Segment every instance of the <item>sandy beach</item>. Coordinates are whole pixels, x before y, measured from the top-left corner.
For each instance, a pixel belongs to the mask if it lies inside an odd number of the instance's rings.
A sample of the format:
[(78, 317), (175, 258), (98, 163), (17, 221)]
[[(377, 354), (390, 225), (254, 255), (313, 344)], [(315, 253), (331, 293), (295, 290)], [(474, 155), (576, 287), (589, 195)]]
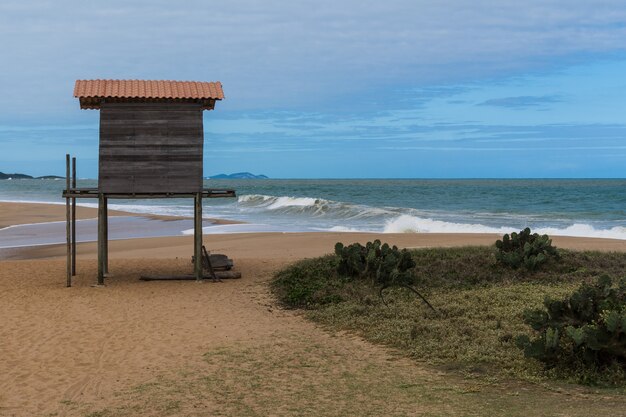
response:
[[(394, 353), (351, 336), (339, 337), (317, 327), (294, 312), (281, 310), (275, 306), (266, 285), (275, 271), (293, 261), (331, 252), (335, 242), (364, 242), (377, 238), (407, 248), (493, 244), (498, 235), (476, 234), (392, 234), (378, 235), (359, 233), (258, 233), (205, 236), (204, 243), (210, 251), (229, 255), (244, 278), (221, 283), (169, 282), (143, 282), (138, 279), (141, 274), (191, 273), (192, 236), (122, 240), (110, 242), (110, 274), (105, 288), (92, 288), (96, 275), (96, 243), (78, 244), (78, 272), (73, 288), (65, 288), (65, 246), (59, 245), (25, 248), (6, 253), (0, 263), (0, 353), (0, 416), (47, 415), (84, 415), (91, 411), (124, 403), (135, 386), (178, 376), (184, 370), (220, 366), (204, 359), (207, 352), (228, 349), (239, 351), (258, 347), (259, 355), (303, 350), (305, 345), (320, 346), (337, 361), (337, 372), (361, 372), (365, 363), (387, 369), (395, 369), (400, 374), (437, 382), (444, 378), (407, 359), (394, 357)], [(0, 203), (0, 226), (64, 220), (64, 206), (35, 204)], [(626, 240), (554, 237), (557, 247), (581, 250), (626, 251)], [(202, 414), (185, 404), (182, 415), (210, 415), (220, 410), (219, 398), (208, 396), (201, 402)], [(320, 384), (332, 384), (334, 375), (318, 374)], [(93, 217), (96, 210), (79, 208), (79, 218)], [(334, 401), (331, 391), (317, 402)], [(523, 394), (519, 399), (520, 407), (527, 407)], [(289, 398), (289, 390), (274, 394)], [(276, 415), (289, 415), (277, 408)], [(297, 376), (287, 378), (292, 384)]]

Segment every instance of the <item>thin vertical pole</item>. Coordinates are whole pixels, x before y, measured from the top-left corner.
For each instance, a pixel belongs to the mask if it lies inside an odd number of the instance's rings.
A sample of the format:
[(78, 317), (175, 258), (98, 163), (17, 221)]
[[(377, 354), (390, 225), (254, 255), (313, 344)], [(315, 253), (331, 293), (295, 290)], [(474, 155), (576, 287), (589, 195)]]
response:
[(105, 230), (104, 221), (104, 214), (105, 210), (104, 201), (104, 194), (99, 192), (98, 213), (98, 279), (98, 285), (104, 285), (104, 228)]
[(105, 195), (103, 200), (104, 208), (104, 238), (103, 242), (104, 246), (104, 250), (103, 255), (104, 255), (103, 264), (103, 272), (105, 276), (109, 274), (108, 251), (108, 199)]
[[(71, 288), (72, 282), (72, 269), (71, 236), (71, 220), (70, 199), (66, 195), (66, 232), (67, 254), (67, 273), (66, 286)], [(66, 192), (69, 193), (70, 191), (70, 155), (66, 153)]]
[[(72, 205), (71, 209), (72, 227), (71, 226), (72, 234), (72, 239), (71, 237), (72, 245), (72, 258), (71, 271), (72, 276), (76, 276), (76, 199), (74, 196), (71, 201)], [(76, 159), (74, 156), (72, 159), (72, 191), (76, 190), (77, 182)]]
[(195, 193), (194, 210), (194, 260), (195, 258), (194, 270), (196, 278), (196, 281), (201, 282), (203, 277), (202, 264), (202, 197), (202, 193)]

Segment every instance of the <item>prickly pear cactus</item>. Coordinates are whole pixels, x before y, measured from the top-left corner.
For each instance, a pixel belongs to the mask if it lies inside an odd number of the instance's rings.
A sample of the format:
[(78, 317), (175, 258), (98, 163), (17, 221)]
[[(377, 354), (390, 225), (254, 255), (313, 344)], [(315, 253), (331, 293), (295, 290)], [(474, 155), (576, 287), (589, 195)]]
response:
[(379, 239), (368, 243), (364, 246), (358, 243), (346, 246), (341, 243), (335, 244), (335, 253), (337, 257), (337, 273), (343, 276), (364, 279), (369, 279), (375, 284), (383, 286), (400, 285), (412, 285), (415, 280), (410, 270), (416, 265), (407, 249), (400, 250), (395, 246), (390, 246), (386, 243), (382, 244)]
[(524, 320), (536, 333), (534, 340), (525, 335), (519, 336), (516, 341), (519, 348), (524, 350), (525, 356), (539, 360), (548, 368), (577, 364), (596, 369), (617, 365), (626, 371), (626, 281), (622, 280), (618, 286), (612, 286), (612, 280), (607, 276), (602, 276), (593, 284), (584, 284), (570, 296), (562, 300), (555, 300), (548, 298), (544, 301), (544, 309), (536, 310), (528, 310), (524, 312)]
[(386, 243), (382, 244), (379, 239), (362, 246), (359, 242), (345, 247), (342, 243), (335, 244), (335, 252), (337, 259), (336, 271), (341, 276), (360, 279), (370, 280), (371, 284), (379, 287), (379, 295), (384, 304), (383, 291), (390, 287), (403, 287), (413, 292), (434, 312), (438, 314), (437, 310), (430, 304), (426, 298), (412, 286), (415, 282), (415, 276), (411, 271), (416, 265), (409, 252), (405, 249), (400, 250), (395, 246), (390, 246)]
[(535, 270), (547, 261), (550, 257), (555, 258), (559, 257), (556, 247), (552, 246), (552, 241), (548, 235), (531, 234), (530, 228), (526, 228), (518, 233), (505, 234), (502, 240), (496, 241), (496, 260), (500, 263), (515, 269), (522, 267), (530, 271)]

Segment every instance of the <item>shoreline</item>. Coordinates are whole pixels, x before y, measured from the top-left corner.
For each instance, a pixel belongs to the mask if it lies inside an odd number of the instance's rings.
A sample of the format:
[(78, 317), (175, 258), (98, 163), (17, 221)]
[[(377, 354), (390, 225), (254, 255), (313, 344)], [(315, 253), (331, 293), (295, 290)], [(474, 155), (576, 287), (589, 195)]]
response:
[[(202, 227), (209, 230), (214, 226), (243, 225), (242, 232), (228, 233), (220, 233), (224, 228), (216, 227), (217, 233), (205, 232), (204, 238), (208, 248), (215, 242), (228, 245), (237, 242), (255, 242), (258, 248), (245, 244), (248, 251), (255, 251), (268, 245), (278, 248), (272, 256), (278, 255), (282, 249), (298, 254), (302, 257), (309, 257), (331, 252), (336, 241), (353, 242), (364, 242), (375, 239), (380, 239), (401, 247), (414, 248), (445, 246), (492, 245), (502, 235), (489, 233), (381, 233), (359, 232), (295, 231), (275, 231), (269, 230), (245, 231), (245, 223), (221, 219), (204, 219), (207, 223)], [(188, 243), (193, 241), (193, 236), (182, 234), (183, 230), (188, 229), (189, 218), (135, 213), (111, 210), (109, 220), (123, 225), (118, 228), (123, 230), (133, 224), (145, 223), (143, 227), (154, 228), (153, 219), (163, 222), (159, 227), (170, 232), (163, 235), (153, 235), (114, 238), (110, 240), (111, 256), (133, 257), (137, 249), (137, 256), (145, 256), (140, 247), (160, 248), (161, 257), (187, 256)], [(33, 225), (42, 229), (58, 221), (57, 226), (64, 226), (65, 218), (65, 207), (60, 205), (37, 203), (0, 203), (0, 231), (27, 225)], [(626, 241), (617, 239), (561, 236), (551, 236), (555, 245), (564, 249), (612, 251), (626, 251)], [(64, 256), (65, 243), (53, 243), (0, 248), (0, 260), (13, 259), (31, 259)], [(97, 254), (95, 239), (77, 243), (78, 257), (89, 257)], [(91, 223), (95, 227), (94, 215), (98, 213), (96, 208), (80, 207), (77, 211), (77, 219)], [(185, 247), (184, 253), (176, 248)], [(131, 219), (140, 219), (133, 223)], [(231, 246), (237, 253), (237, 247)], [(293, 245), (299, 246), (297, 251)]]
[[(24, 249), (61, 244), (65, 244), (66, 235), (65, 224), (66, 209), (64, 205), (37, 203), (12, 203), (0, 202), (0, 260), (7, 258), (2, 254), (8, 250), (12, 253)], [(109, 218), (110, 240), (162, 237), (180, 236), (185, 235), (184, 231), (193, 228), (193, 221), (191, 217), (132, 213), (118, 210), (109, 210)], [(77, 236), (77, 244), (97, 241), (97, 208), (77, 206), (76, 216)], [(219, 226), (225, 227), (242, 223), (225, 219), (205, 218), (203, 222), (203, 227)]]
[[(0, 201), (0, 230), (10, 227), (25, 225), (30, 225), (66, 221), (65, 203), (37, 202), (16, 202)], [(109, 209), (108, 212), (109, 217), (120, 216), (131, 216), (148, 218), (165, 221), (184, 219), (191, 219), (194, 217), (188, 216), (181, 216), (161, 215), (149, 213), (139, 213), (120, 210)], [(97, 208), (79, 205), (77, 204), (76, 211), (76, 220), (97, 219)], [(217, 225), (234, 224), (243, 224), (244, 222), (234, 220), (217, 218), (206, 218), (202, 219)]]
[[(462, 210), (458, 206), (454, 212), (438, 211), (422, 211), (405, 206), (399, 207), (369, 206), (307, 197), (279, 196), (251, 194), (240, 196), (240, 203), (222, 205), (206, 202), (204, 214), (216, 216), (203, 218), (212, 222), (212, 226), (225, 226), (206, 228), (205, 234), (218, 234), (264, 232), (319, 232), (392, 233), (428, 233), (495, 234), (501, 235), (522, 230), (527, 226), (540, 235), (626, 240), (626, 229), (621, 218), (615, 218), (616, 208), (612, 206), (606, 208), (609, 219), (601, 211), (595, 216), (581, 218), (569, 215), (567, 211), (560, 217), (554, 214), (541, 217), (542, 209), (533, 214), (518, 214)], [(138, 203), (128, 201), (108, 205), (112, 216), (117, 212), (123, 215), (164, 220), (192, 219), (192, 214), (188, 206), (177, 200), (172, 202)], [(59, 221), (65, 218), (63, 204), (55, 200), (48, 203), (44, 201), (0, 201), (0, 227), (25, 221), (2, 222), (2, 205), (9, 207), (29, 206), (30, 211), (57, 211)], [(97, 212), (97, 204), (78, 199), (79, 210)], [(183, 234), (193, 233), (188, 229)], [(38, 218), (37, 222), (47, 221)]]

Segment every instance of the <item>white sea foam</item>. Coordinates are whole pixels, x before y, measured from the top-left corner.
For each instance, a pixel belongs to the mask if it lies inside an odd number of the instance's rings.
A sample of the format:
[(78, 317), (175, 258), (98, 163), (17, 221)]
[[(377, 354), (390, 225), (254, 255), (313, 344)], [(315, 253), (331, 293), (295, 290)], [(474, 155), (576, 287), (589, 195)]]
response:
[(255, 195), (243, 195), (238, 198), (238, 202), (243, 205), (262, 207), (269, 210), (276, 210), (284, 208), (297, 207), (315, 207), (329, 202), (327, 200), (305, 197), (279, 196)]
[[(402, 215), (386, 222), (383, 233), (490, 233), (499, 234), (510, 233), (520, 229), (513, 227), (493, 227), (480, 224), (448, 222), (426, 218), (421, 218), (408, 215)], [(533, 232), (555, 236), (591, 237), (594, 238), (608, 238), (626, 240), (626, 227), (615, 227), (608, 229), (597, 229), (588, 224), (575, 224), (562, 228), (552, 227), (534, 228)]]
[(285, 207), (300, 207), (313, 206), (318, 205), (320, 201), (313, 198), (309, 198), (283, 197), (277, 197), (267, 208), (271, 210), (275, 209), (279, 209)]
[(565, 228), (549, 228), (551, 227), (533, 229), (533, 231), (542, 234), (561, 236), (585, 237), (604, 238), (626, 240), (626, 227), (618, 226), (607, 229), (597, 229), (590, 225), (586, 224), (574, 224)]
[(383, 232), (386, 233), (499, 233), (507, 233), (514, 229), (506, 227), (492, 227), (480, 224), (470, 224), (450, 222), (417, 217), (408, 215), (401, 215), (386, 222)]
[(324, 217), (330, 220), (337, 220), (342, 219), (346, 220), (365, 219), (393, 214), (391, 211), (381, 208), (309, 197), (278, 196), (258, 195), (243, 195), (238, 198), (238, 207), (244, 211), (248, 212), (275, 214), (285, 214), (320, 217)]
[[(112, 204), (108, 203), (108, 209), (122, 211), (137, 214), (145, 214), (166, 216), (193, 217), (193, 207), (190, 205), (186, 206), (182, 205), (154, 205), (144, 204), (146, 205), (138, 204)], [(79, 205), (86, 207), (95, 208), (99, 207), (97, 203), (83, 203)], [(218, 216), (209, 216), (214, 218)]]

